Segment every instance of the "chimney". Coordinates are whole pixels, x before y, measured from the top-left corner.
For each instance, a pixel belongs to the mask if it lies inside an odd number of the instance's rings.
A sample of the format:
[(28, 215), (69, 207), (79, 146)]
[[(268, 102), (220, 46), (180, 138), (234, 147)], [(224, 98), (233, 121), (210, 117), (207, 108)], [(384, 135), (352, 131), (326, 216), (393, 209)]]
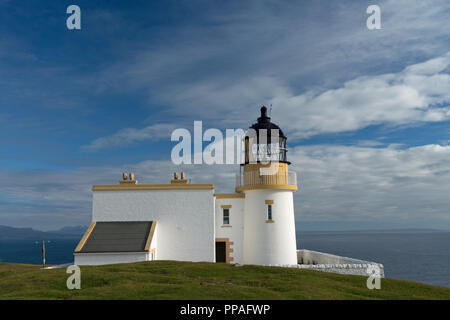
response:
[(137, 182), (139, 181), (135, 180), (135, 176), (134, 173), (131, 173), (129, 174), (125, 172), (123, 172), (122, 177), (123, 179), (119, 181), (119, 184), (122, 185), (135, 185), (139, 183)]
[(178, 172), (174, 172), (174, 179), (171, 180), (171, 184), (186, 184), (187, 182), (187, 180), (185, 178), (185, 173), (183, 172), (181, 172), (181, 179), (178, 178)]

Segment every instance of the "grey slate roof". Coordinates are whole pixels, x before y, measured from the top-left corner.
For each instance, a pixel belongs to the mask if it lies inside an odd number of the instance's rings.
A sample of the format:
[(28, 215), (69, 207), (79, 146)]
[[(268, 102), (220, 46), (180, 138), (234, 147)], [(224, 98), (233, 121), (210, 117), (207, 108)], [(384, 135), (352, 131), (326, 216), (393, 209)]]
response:
[(154, 222), (150, 221), (146, 221), (142, 222), (97, 222), (89, 237), (79, 253), (98, 253), (102, 252), (106, 253), (111, 252), (144, 252), (147, 239), (149, 235), (151, 227)]

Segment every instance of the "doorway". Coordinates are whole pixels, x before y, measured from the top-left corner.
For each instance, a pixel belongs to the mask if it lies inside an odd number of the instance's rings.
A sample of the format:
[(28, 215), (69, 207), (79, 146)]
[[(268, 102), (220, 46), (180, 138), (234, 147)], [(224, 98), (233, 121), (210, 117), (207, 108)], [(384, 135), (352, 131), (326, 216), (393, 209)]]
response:
[(219, 263), (226, 263), (226, 242), (220, 241), (216, 241), (216, 262)]

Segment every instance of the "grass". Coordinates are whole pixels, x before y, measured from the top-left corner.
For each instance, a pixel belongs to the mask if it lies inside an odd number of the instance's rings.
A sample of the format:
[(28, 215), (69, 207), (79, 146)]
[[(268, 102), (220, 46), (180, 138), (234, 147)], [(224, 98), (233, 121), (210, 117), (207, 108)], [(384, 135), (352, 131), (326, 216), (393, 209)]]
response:
[(129, 264), (122, 264), (103, 266), (81, 266), (81, 290), (67, 290), (66, 281), (70, 275), (66, 273), (66, 269), (50, 269), (44, 270), (35, 265), (0, 263), (0, 299), (175, 299), (322, 299), (450, 299), (450, 288), (438, 287), (414, 282), (390, 279), (381, 279), (381, 290), (369, 290), (366, 286), (367, 277), (334, 274), (315, 271), (274, 267), (248, 266), (235, 267), (228, 264), (200, 263), (165, 261), (154, 261)]

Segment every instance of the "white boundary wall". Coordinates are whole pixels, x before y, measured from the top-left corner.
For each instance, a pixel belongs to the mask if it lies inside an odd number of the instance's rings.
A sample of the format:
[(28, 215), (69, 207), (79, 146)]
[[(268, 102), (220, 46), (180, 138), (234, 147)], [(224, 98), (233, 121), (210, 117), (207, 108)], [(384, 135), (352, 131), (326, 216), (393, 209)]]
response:
[(148, 252), (118, 252), (114, 253), (74, 253), (74, 265), (105, 265), (109, 264), (130, 263), (136, 262), (147, 261), (151, 258)]
[(302, 249), (297, 251), (298, 264), (294, 267), (305, 269), (309, 269), (328, 272), (344, 274), (361, 275), (365, 276), (368, 275), (367, 270), (369, 266), (377, 266), (380, 271), (380, 277), (384, 279), (384, 267), (382, 264), (351, 258), (339, 256), (331, 254), (308, 250)]
[(373, 275), (373, 267), (377, 268), (379, 272), (378, 276), (384, 279), (384, 267), (382, 264), (340, 256), (314, 251), (301, 249), (303, 250), (297, 250), (298, 262), (297, 264), (272, 264), (269, 266), (284, 267), (302, 269), (307, 269), (326, 272), (342, 274), (366, 276)]

